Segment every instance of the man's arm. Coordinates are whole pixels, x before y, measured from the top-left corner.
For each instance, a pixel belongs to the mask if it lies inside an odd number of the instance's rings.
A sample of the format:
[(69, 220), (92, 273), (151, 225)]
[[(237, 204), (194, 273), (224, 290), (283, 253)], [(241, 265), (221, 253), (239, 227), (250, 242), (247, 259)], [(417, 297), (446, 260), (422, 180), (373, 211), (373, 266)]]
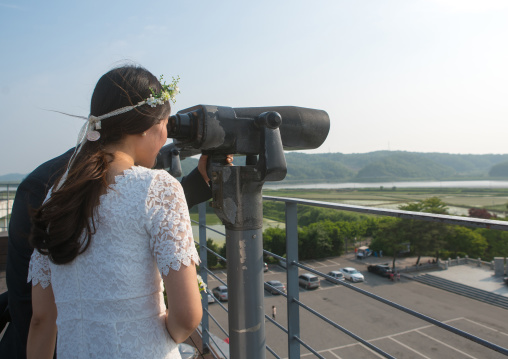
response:
[[(201, 155), (201, 156), (198, 162), (198, 166), (188, 175), (182, 178), (181, 184), (183, 188), (188, 206), (189, 209), (195, 205), (205, 201), (212, 197), (211, 183), (207, 172), (208, 168), (208, 155)], [(229, 165), (233, 165), (233, 155), (226, 155), (226, 161)]]
[(189, 209), (195, 205), (205, 201), (212, 197), (212, 192), (209, 184), (205, 181), (197, 167), (193, 171), (186, 176), (182, 178), (181, 183), (186, 199)]

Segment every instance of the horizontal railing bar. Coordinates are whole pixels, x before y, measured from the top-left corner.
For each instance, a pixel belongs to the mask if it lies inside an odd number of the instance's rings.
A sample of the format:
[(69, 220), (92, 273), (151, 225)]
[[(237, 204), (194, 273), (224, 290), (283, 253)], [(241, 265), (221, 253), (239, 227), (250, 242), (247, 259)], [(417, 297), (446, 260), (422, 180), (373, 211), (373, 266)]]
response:
[(215, 301), (224, 311), (228, 313), (228, 309), (224, 306), (222, 304), (219, 299), (212, 295), (214, 294), (208, 291), (210, 290), (207, 290), (207, 293), (213, 294), (211, 295), (214, 297)]
[(204, 267), (207, 273), (209, 274), (224, 285), (227, 286), (227, 283), (223, 281), (223, 280), (218, 277), (211, 271), (206, 267)]
[[(210, 247), (205, 246), (204, 247), (207, 251), (211, 253), (220, 259), (227, 263), (227, 259), (223, 257), (209, 248)], [(196, 241), (193, 242), (197, 245), (198, 245), (200, 244)]]
[(267, 345), (266, 344), (266, 348), (272, 355), (278, 359), (281, 359), (281, 357), (280, 357)]
[(278, 327), (287, 334), (288, 334), (288, 330), (281, 325), (277, 322), (271, 318), (267, 315), (265, 313), (265, 318), (269, 320), (270, 322)]
[(191, 222), (198, 224), (201, 227), (203, 227), (218, 234), (220, 234), (224, 236), (225, 236), (225, 233), (223, 233), (212, 228), (208, 226), (200, 224), (199, 221), (198, 221), (191, 219)]
[(208, 310), (203, 308), (206, 312), (208, 316), (212, 318), (212, 319), (222, 332), (228, 337), (229, 337), (229, 335), (227, 331), (220, 325), (213, 315), (212, 316)]
[(266, 254), (270, 256), (274, 257), (280, 260), (286, 261), (286, 259), (285, 258), (268, 251), (269, 250), (263, 250), (264, 254)]
[(267, 285), (271, 288), (275, 290), (278, 294), (282, 295), (287, 298), (287, 295), (283, 292), (282, 291), (266, 282), (266, 286)]
[[(220, 352), (221, 353), (223, 358), (227, 358), (227, 357), (224, 353), (220, 348), (220, 347), (217, 342), (213, 339), (213, 337), (209, 331), (207, 329), (206, 331), (209, 335), (209, 339), (212, 340), (216, 347)], [(212, 353), (214, 352), (212, 351), (211, 351)], [(215, 355), (214, 356), (215, 358)]]
[(349, 336), (373, 350), (386, 358), (396, 359), (394, 357), (386, 353), (372, 344), (350, 331), (336, 323), (327, 318), (311, 308), (299, 301), (299, 300), (294, 299), (292, 300), (300, 306), (329, 324), (338, 329)]
[(508, 231), (508, 222), (495, 220), (447, 215), (391, 209), (378, 208), (352, 205), (333, 203), (318, 201), (279, 197), (269, 196), (263, 196), (263, 200), (268, 200), (299, 204), (341, 210), (378, 215), (410, 219), (438, 222), (471, 227), (494, 229)]
[(298, 336), (294, 336), (295, 339), (302, 345), (307, 349), (313, 353), (316, 356), (321, 359), (326, 359), (318, 353), (311, 347), (301, 340)]

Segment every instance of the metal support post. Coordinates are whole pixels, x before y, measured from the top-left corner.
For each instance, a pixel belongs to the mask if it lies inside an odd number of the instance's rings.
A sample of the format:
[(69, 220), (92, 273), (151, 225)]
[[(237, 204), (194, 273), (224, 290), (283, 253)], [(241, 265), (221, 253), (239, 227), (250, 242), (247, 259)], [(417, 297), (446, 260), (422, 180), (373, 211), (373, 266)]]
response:
[[(207, 279), (207, 273), (206, 268), (208, 268), (207, 257), (207, 252), (206, 248), (207, 243), (206, 232), (206, 202), (203, 202), (198, 205), (199, 217), (199, 234), (200, 256), (201, 261), (200, 268), (200, 275), (204, 283), (208, 286)], [(204, 311), (201, 323), (202, 351), (206, 353), (209, 349), (209, 332), (208, 304), (208, 294), (203, 292), (202, 295), (202, 304)]]
[(264, 359), (266, 350), (264, 314), (262, 226), (262, 182), (255, 180), (257, 173), (254, 166), (221, 166), (212, 168), (212, 177), (214, 192), (213, 203), (216, 213), (222, 221), (226, 229), (226, 243), (228, 286), (228, 315), (230, 343), (230, 359)]
[(288, 355), (290, 359), (296, 359), (300, 358), (300, 343), (294, 338), (300, 336), (299, 305), (294, 301), (299, 299), (298, 267), (291, 263), (298, 260), (298, 242), (297, 219), (297, 204), (286, 202), (286, 248), (287, 270), (287, 307), (288, 329)]

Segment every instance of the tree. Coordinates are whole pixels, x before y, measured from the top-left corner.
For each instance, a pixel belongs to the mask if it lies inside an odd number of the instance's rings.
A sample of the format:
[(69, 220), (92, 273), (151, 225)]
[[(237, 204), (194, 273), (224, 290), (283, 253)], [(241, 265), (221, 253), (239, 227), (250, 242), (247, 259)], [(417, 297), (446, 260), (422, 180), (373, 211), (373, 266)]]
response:
[(404, 235), (402, 235), (401, 226), (402, 220), (394, 218), (385, 218), (379, 221), (377, 230), (374, 233), (373, 239), (370, 245), (370, 249), (378, 252), (383, 251), (386, 255), (393, 256), (392, 268), (395, 268), (395, 263), (399, 254), (407, 248), (407, 243)]
[[(212, 253), (208, 251), (207, 252), (207, 257), (208, 267), (210, 268), (215, 267), (218, 263), (218, 257)], [(211, 250), (216, 253), (219, 253), (220, 248), (219, 247), (211, 238), (208, 238), (206, 242), (207, 247)]]
[(321, 223), (315, 223), (301, 229), (298, 234), (299, 250), (299, 259), (310, 259), (327, 257), (332, 255), (332, 249), (333, 247), (330, 239), (328, 235), (321, 225)]
[(480, 234), (487, 240), (488, 246), (486, 250), (485, 259), (488, 260), (492, 260), (496, 256), (508, 257), (508, 232), (504, 231), (488, 229), (482, 229), (484, 228), (475, 230)]
[(456, 226), (449, 229), (446, 238), (446, 249), (453, 253), (453, 256), (457, 256), (462, 253), (475, 258), (483, 257), (488, 246), (488, 242), (481, 234), (481, 233), (465, 227), (460, 226)]
[(399, 206), (399, 209), (410, 211), (422, 212), (440, 214), (448, 214), (448, 207), (440, 198), (436, 197), (430, 197), (430, 198), (413, 203), (405, 205)]
[[(439, 259), (439, 252), (445, 244), (445, 238), (448, 228), (445, 224), (435, 222), (431, 222), (419, 220), (405, 220), (400, 223), (402, 233), (411, 244), (411, 249), (415, 251), (416, 255), (418, 256), (416, 264), (418, 265), (422, 254), (430, 252), (434, 252), (437, 260)], [(448, 214), (448, 209), (445, 203), (441, 201), (438, 197), (432, 197), (418, 202), (398, 207), (403, 210), (421, 212), (440, 214)]]
[(263, 233), (263, 248), (277, 255), (282, 256), (286, 253), (286, 234), (285, 229), (277, 227), (268, 227)]
[(480, 218), (484, 219), (497, 218), (497, 216), (496, 215), (489, 212), (485, 209), (481, 208), (470, 208), (468, 211), (469, 217)]
[(343, 254), (344, 244), (344, 234), (339, 223), (327, 220), (319, 223), (322, 229), (325, 231), (331, 245), (331, 251), (327, 256), (339, 256)]

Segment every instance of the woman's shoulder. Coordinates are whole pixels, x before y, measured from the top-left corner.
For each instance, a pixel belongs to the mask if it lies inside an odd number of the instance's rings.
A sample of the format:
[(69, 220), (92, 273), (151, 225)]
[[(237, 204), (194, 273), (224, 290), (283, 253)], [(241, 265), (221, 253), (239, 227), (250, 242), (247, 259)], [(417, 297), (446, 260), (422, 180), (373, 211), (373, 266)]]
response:
[(148, 185), (165, 184), (173, 184), (180, 185), (179, 181), (178, 181), (165, 170), (160, 170), (150, 169), (145, 167), (139, 166), (134, 166), (129, 169), (124, 173), (129, 177), (133, 177), (139, 180), (145, 180)]

